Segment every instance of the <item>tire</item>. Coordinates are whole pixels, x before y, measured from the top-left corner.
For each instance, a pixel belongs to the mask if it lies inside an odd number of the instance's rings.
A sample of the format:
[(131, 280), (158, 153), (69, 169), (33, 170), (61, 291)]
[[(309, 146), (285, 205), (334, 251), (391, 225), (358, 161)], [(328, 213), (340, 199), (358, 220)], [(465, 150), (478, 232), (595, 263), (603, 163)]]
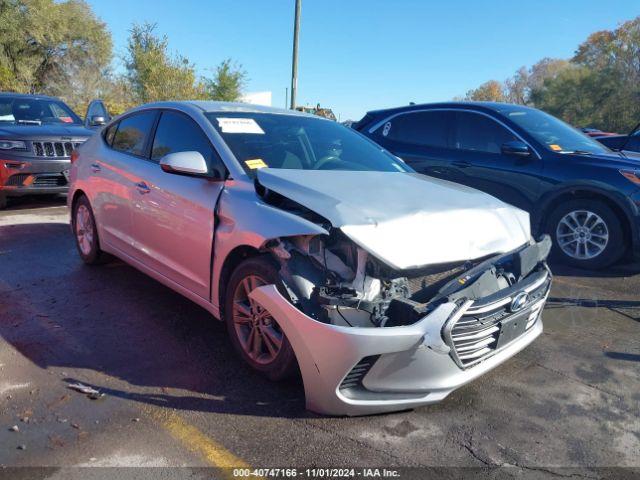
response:
[(7, 205), (7, 199), (5, 195), (4, 194), (0, 194), (0, 210), (5, 209)]
[(546, 229), (553, 239), (553, 255), (560, 261), (566, 264), (580, 268), (596, 270), (606, 268), (620, 259), (626, 252), (627, 246), (620, 218), (611, 208), (602, 201), (587, 199), (577, 199), (566, 202), (555, 209), (549, 217)]
[[(226, 289), (224, 303), (224, 317), (231, 342), (240, 356), (249, 366), (272, 380), (282, 380), (295, 374), (297, 370), (297, 362), (292, 348), (286, 336), (277, 323), (266, 311), (256, 304), (251, 305), (246, 293), (252, 290), (261, 284), (275, 284), (282, 292), (284, 288), (276, 268), (267, 257), (259, 256), (244, 260), (233, 272)], [(280, 346), (277, 345), (276, 339), (280, 339)], [(252, 337), (256, 342), (252, 343)]]
[(95, 265), (104, 263), (108, 258), (106, 254), (100, 249), (100, 243), (94, 215), (89, 202), (86, 196), (82, 195), (73, 205), (72, 218), (72, 228), (78, 252), (83, 262), (89, 265)]

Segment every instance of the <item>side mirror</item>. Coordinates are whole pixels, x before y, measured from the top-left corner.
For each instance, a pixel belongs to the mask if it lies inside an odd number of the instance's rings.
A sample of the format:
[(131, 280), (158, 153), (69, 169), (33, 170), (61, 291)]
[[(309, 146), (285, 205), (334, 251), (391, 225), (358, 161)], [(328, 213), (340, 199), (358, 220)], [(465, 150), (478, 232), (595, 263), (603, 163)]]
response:
[(170, 153), (161, 158), (160, 163), (162, 170), (168, 173), (196, 176), (200, 176), (207, 175), (209, 172), (206, 162), (202, 154), (196, 151), (186, 151), (180, 152)]
[(503, 144), (501, 148), (502, 153), (508, 155), (512, 155), (524, 157), (527, 157), (531, 155), (531, 151), (528, 145), (523, 142), (519, 141), (511, 141)]
[(100, 126), (105, 125), (107, 121), (105, 117), (96, 115), (97, 116), (92, 116), (90, 120), (90, 126)]

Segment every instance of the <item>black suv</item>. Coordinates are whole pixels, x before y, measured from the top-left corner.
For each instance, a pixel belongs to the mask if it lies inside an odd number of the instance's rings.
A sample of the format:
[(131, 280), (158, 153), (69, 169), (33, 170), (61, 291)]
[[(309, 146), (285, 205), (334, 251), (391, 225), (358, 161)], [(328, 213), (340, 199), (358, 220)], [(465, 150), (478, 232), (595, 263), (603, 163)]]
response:
[(69, 169), (71, 151), (93, 134), (92, 130), (84, 127), (81, 119), (65, 104), (61, 100), (47, 96), (0, 93), (0, 208), (6, 206), (6, 197), (30, 194), (49, 194), (66, 193), (69, 183), (64, 173)]
[(483, 102), (452, 102), (447, 103), (416, 105), (370, 112), (352, 126), (405, 161), (418, 172), (470, 186), (491, 194), (530, 213), (533, 234), (548, 232), (553, 236), (555, 254), (567, 263), (584, 268), (603, 268), (617, 261), (630, 249), (640, 253), (640, 156), (615, 152), (558, 119), (539, 110), (511, 104)]

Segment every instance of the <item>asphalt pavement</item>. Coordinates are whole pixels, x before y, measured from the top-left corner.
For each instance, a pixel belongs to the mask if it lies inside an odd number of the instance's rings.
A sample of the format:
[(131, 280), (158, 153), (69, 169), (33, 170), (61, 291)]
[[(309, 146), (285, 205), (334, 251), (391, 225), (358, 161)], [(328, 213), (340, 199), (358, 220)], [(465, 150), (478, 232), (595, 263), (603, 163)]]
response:
[[(545, 333), (531, 346), (489, 374), (451, 394), (443, 403), (406, 412), (355, 418), (322, 417), (305, 411), (301, 380), (271, 383), (245, 367), (231, 349), (224, 327), (196, 305), (118, 260), (97, 268), (83, 265), (76, 252), (63, 199), (14, 201), (0, 216), (0, 467), (50, 467), (45, 470), (9, 469), (14, 479), (19, 471), (41, 478), (70, 478), (77, 467), (184, 467), (198, 473), (197, 467), (473, 467), (485, 472), (497, 466), (513, 478), (568, 476), (606, 477), (602, 467), (640, 467), (640, 265), (626, 261), (605, 272), (589, 272), (553, 266), (555, 281), (544, 315)], [(78, 381), (105, 394), (95, 398), (67, 387)], [(167, 478), (181, 478), (186, 469), (168, 470)], [(636, 473), (625, 469), (615, 475)]]

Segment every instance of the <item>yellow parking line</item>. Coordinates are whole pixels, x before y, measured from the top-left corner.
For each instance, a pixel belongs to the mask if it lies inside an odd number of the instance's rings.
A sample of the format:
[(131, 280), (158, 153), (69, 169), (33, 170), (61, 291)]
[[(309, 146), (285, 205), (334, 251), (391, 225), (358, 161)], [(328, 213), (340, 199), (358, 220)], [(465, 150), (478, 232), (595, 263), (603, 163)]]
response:
[[(240, 458), (236, 456), (219, 443), (206, 435), (197, 428), (187, 422), (177, 414), (171, 411), (154, 409), (152, 415), (170, 434), (174, 438), (184, 445), (188, 449), (204, 458), (207, 463), (214, 467), (221, 468), (236, 468), (251, 469), (250, 465)], [(229, 472), (229, 477), (232, 478), (232, 472)]]

